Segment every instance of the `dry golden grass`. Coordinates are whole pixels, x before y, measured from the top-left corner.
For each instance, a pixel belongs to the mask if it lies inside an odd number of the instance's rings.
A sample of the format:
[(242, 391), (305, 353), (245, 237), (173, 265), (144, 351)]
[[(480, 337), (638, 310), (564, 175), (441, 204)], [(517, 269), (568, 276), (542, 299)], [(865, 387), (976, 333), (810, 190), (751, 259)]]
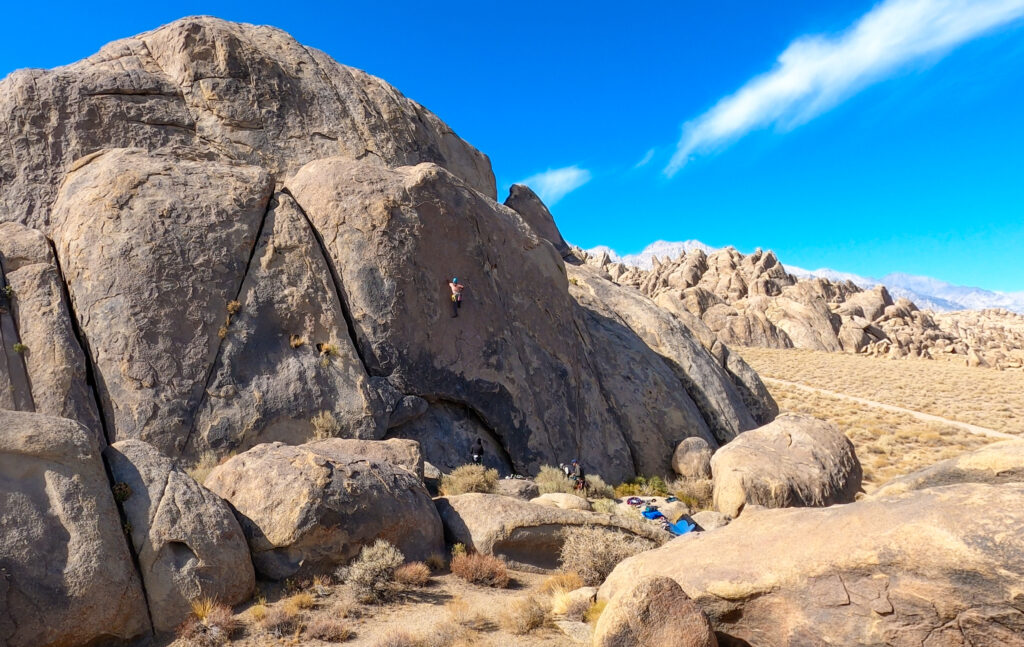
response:
[(835, 423), (853, 443), (864, 472), (863, 487), (868, 493), (896, 476), (908, 473), (997, 440), (967, 432), (957, 427), (939, 423), (923, 422), (911, 416), (785, 385), (771, 384), (769, 388), (782, 412), (804, 413)]
[(526, 634), (544, 625), (547, 619), (547, 608), (536, 596), (528, 595), (510, 600), (499, 617), (499, 624), (506, 631), (514, 635), (521, 635)]
[(543, 594), (552, 594), (558, 591), (572, 591), (585, 585), (583, 580), (578, 574), (570, 572), (561, 572), (547, 577), (542, 583), (539, 588), (539, 592)]
[(857, 355), (792, 349), (739, 348), (738, 352), (760, 374), (888, 404), (1013, 434), (1024, 434), (1024, 372), (984, 370), (938, 361), (910, 360), (890, 360)]

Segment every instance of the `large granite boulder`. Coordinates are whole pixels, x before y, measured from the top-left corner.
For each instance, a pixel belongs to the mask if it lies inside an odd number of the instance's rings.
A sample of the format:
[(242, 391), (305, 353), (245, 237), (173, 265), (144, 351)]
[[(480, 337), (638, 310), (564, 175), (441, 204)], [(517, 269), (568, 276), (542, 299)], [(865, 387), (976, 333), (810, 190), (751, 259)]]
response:
[(354, 158), (370, 155), (396, 166), (430, 161), (445, 167), (488, 197), (496, 198), (495, 181), (487, 157), (463, 141), (433, 114), (380, 79), (336, 62), (324, 53), (302, 45), (282, 30), (196, 16), (184, 18), (143, 34), (109, 43), (93, 56), (52, 70), (29, 69), (13, 72), (0, 84), (0, 152), (1, 197), (6, 208), (3, 220), (14, 220), (48, 232), (50, 207), (66, 173), (80, 159), (102, 149), (135, 147), (150, 150), (167, 147), (184, 147), (201, 157), (227, 157), (262, 168), (282, 178), (312, 159), (333, 156)]
[(668, 533), (637, 518), (538, 505), (511, 497), (491, 494), (471, 493), (435, 499), (435, 503), (443, 521), (446, 539), (451, 543), (461, 543), (477, 552), (501, 557), (514, 567), (529, 570), (545, 570), (558, 568), (560, 551), (564, 542), (563, 531), (582, 526), (596, 526), (645, 538), (660, 544), (669, 537)]
[[(12, 222), (0, 223), (0, 271), (11, 291), (9, 315), (13, 318), (20, 339), (4, 341), (5, 351), (17, 341), (28, 348), (19, 357), (24, 363), (34, 412), (76, 420), (91, 430), (102, 446), (106, 443), (94, 393), (88, 384), (85, 358), (75, 333), (62, 277), (49, 241), (40, 232)], [(1, 408), (14, 409), (13, 405)]]
[(154, 630), (171, 632), (189, 616), (193, 599), (212, 598), (230, 606), (248, 600), (254, 591), (255, 579), (247, 542), (236, 518), (224, 501), (199, 484), (170, 460), (144, 441), (131, 439), (113, 443), (104, 453), (124, 515), (130, 525), (130, 537), (140, 568)]
[(517, 211), (537, 235), (551, 243), (559, 254), (565, 256), (570, 253), (570, 248), (561, 235), (549, 210), (531, 188), (522, 184), (513, 184), (509, 190), (509, 194), (503, 205)]
[(672, 456), (672, 468), (676, 474), (685, 478), (696, 479), (710, 479), (712, 475), (711, 468), (712, 450), (704, 439), (694, 437), (685, 439), (679, 443)]
[(218, 332), (228, 314), (228, 304), (236, 299), (270, 195), (272, 180), (264, 170), (246, 165), (121, 149), (98, 153), (66, 176), (50, 218), (53, 238), (78, 320), (100, 379), (98, 385), (111, 441), (133, 438), (144, 440), (174, 457), (186, 446), (221, 341)]
[(663, 576), (648, 576), (620, 590), (609, 600), (594, 629), (593, 647), (718, 647), (716, 637), (706, 616), (673, 579)]
[(945, 460), (922, 469), (890, 480), (871, 495), (877, 497), (957, 483), (983, 483), (994, 484), (1016, 482), (1024, 482), (1024, 440), (1008, 440), (990, 444), (979, 449)]
[(1023, 595), (1020, 586), (1024, 570), (1024, 483), (992, 485), (968, 483), (927, 489), (894, 496), (868, 498), (855, 503), (820, 509), (751, 509), (725, 527), (706, 533), (692, 533), (622, 562), (604, 582), (598, 599), (610, 599), (645, 576), (663, 575), (673, 578), (709, 617), (722, 645), (820, 646), (829, 645), (1021, 645), (1024, 634)]
[(381, 538), (393, 543), (409, 560), (421, 560), (444, 551), (442, 523), (422, 482), (414, 472), (385, 461), (373, 460), (332, 447), (329, 442), (292, 446), (277, 442), (258, 445), (216, 467), (205, 481), (206, 487), (232, 504), (245, 533), (257, 573), (273, 580), (332, 568), (355, 557), (363, 546)]
[(340, 438), (332, 438), (308, 443), (308, 448), (317, 452), (333, 456), (354, 456), (377, 462), (386, 462), (396, 466), (404, 468), (422, 479), (424, 478), (424, 462), (418, 442), (408, 439), (394, 438), (383, 441), (375, 441)]
[(10, 647), (62, 647), (128, 640), (150, 631), (144, 594), (129, 551), (94, 433), (74, 421), (29, 413), (0, 411), (0, 644)]
[(786, 413), (767, 425), (745, 433), (717, 451), (711, 459), (714, 487), (713, 495), (715, 508), (723, 514), (736, 517), (747, 503), (769, 507), (822, 506), (853, 501), (861, 486), (862, 470), (850, 440), (832, 424), (804, 415)]

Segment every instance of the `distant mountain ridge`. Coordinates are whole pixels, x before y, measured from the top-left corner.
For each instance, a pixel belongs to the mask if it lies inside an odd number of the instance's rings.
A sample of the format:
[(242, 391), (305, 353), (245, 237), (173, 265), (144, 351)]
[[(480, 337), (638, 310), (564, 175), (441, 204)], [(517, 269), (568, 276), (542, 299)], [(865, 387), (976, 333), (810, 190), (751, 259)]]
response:
[[(799, 278), (825, 278), (835, 282), (849, 280), (866, 291), (878, 285), (884, 285), (895, 298), (905, 297), (921, 308), (941, 312), (1002, 308), (1024, 314), (1024, 291), (1008, 293), (952, 284), (935, 278), (894, 272), (878, 279), (827, 268), (809, 270), (783, 262), (787, 271)], [(636, 254), (620, 255), (608, 246), (597, 246), (586, 251), (593, 255), (608, 254), (611, 261), (650, 270), (654, 259), (676, 258), (680, 253), (702, 248), (707, 254), (718, 249), (697, 240), (673, 242), (660, 240), (652, 243)]]

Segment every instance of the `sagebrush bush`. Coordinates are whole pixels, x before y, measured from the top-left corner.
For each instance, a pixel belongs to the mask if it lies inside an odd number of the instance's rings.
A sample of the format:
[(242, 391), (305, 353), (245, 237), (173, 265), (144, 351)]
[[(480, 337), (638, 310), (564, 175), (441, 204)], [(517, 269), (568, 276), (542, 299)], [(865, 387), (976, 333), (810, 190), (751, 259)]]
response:
[(413, 587), (423, 587), (430, 583), (431, 570), (424, 562), (412, 562), (404, 565), (397, 568), (394, 573), (394, 578), (397, 583), (404, 586)]
[(675, 496), (693, 510), (709, 510), (713, 508), (713, 479), (691, 479), (679, 478), (668, 485)]
[(655, 547), (655, 542), (624, 533), (592, 526), (568, 527), (563, 530), (564, 541), (559, 560), (564, 571), (578, 573), (587, 586), (599, 586), (619, 562), (627, 558)]
[(453, 574), (470, 583), (499, 588), (505, 588), (510, 583), (506, 565), (498, 558), (477, 553), (470, 554), (459, 554), (454, 556), (450, 566)]
[(344, 623), (338, 619), (322, 617), (314, 620), (309, 624), (306, 630), (306, 634), (308, 637), (326, 642), (344, 642), (353, 636), (352, 630)]
[(544, 465), (540, 469), (538, 474), (534, 480), (541, 494), (554, 493), (573, 493), (573, 483), (560, 468), (548, 465)]
[(615, 491), (613, 487), (605, 482), (599, 475), (586, 475), (586, 480), (588, 488), (588, 496), (595, 498), (612, 499), (615, 497)]
[(269, 607), (266, 614), (263, 619), (256, 623), (258, 627), (269, 634), (276, 636), (283, 636), (293, 631), (297, 625), (298, 619), (293, 613), (289, 613), (280, 607)]
[(547, 609), (536, 596), (529, 595), (517, 598), (509, 602), (499, 618), (499, 623), (502, 628), (515, 635), (522, 635), (542, 626), (547, 618)]
[(614, 495), (618, 498), (633, 496), (665, 496), (669, 495), (669, 491), (668, 487), (662, 478), (658, 476), (647, 477), (641, 476), (637, 477), (625, 483), (620, 484), (614, 488)]
[(285, 600), (283, 604), (285, 610), (292, 614), (296, 615), (300, 613), (304, 610), (313, 608), (316, 603), (314, 595), (309, 592), (304, 591), (296, 593)]
[(481, 493), (494, 493), (498, 480), (498, 472), (494, 469), (488, 469), (481, 465), (469, 464), (458, 467), (449, 474), (442, 475), (440, 489), (443, 495), (448, 496), (474, 492)]
[(379, 603), (392, 598), (396, 592), (394, 584), (394, 572), (404, 561), (403, 553), (385, 540), (379, 539), (373, 544), (362, 548), (359, 555), (348, 567), (346, 581), (356, 598), (362, 603)]
[(324, 440), (330, 438), (337, 437), (341, 431), (341, 426), (331, 411), (322, 411), (313, 416), (310, 421), (313, 427), (313, 435), (316, 440)]

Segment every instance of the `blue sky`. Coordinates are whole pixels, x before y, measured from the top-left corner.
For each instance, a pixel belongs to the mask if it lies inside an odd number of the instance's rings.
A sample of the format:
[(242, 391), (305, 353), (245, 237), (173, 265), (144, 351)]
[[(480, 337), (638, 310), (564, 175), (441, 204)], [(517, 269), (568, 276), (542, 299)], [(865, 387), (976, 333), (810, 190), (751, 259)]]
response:
[(1024, 291), (1024, 22), (1024, 0), (898, 0), (824, 3), (799, 0), (776, 3), (711, 0), (670, 3), (520, 2), (503, 7), (477, 2), (333, 2), (330, 7), (253, 1), (242, 3), (213, 2), (70, 4), (18, 3), (5, 11), (8, 30), (0, 48), (0, 76), (20, 67), (52, 67), (86, 57), (107, 41), (144, 31), (184, 15), (200, 13), (279, 27), (340, 61), (377, 74), (429, 108), (491, 158), (501, 191), (527, 177), (547, 192), (564, 237), (586, 248), (603, 243), (628, 254), (655, 240), (699, 239), (711, 245), (775, 249), (784, 261), (807, 268), (827, 266), (873, 277), (897, 271), (1005, 291)]

